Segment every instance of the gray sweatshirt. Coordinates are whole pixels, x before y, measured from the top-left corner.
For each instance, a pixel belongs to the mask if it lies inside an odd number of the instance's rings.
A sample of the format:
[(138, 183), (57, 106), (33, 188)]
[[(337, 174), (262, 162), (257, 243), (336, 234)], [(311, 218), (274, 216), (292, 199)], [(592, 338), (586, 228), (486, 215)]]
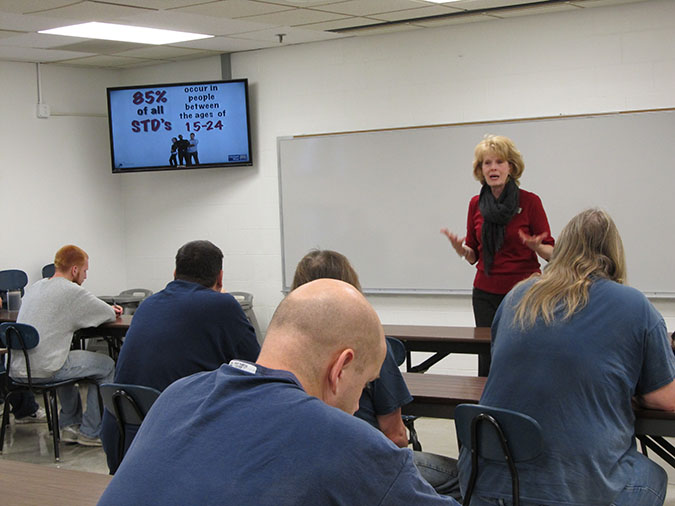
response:
[[(28, 352), (31, 368), (31, 376), (37, 378), (49, 378), (64, 365), (69, 352), (74, 331), (83, 328), (94, 327), (106, 322), (115, 320), (116, 316), (113, 308), (77, 284), (61, 277), (39, 280), (26, 290), (16, 322), (30, 324), (36, 328), (40, 337), (39, 345)], [(24, 379), (27, 375), (23, 353), (12, 353), (11, 376)]]

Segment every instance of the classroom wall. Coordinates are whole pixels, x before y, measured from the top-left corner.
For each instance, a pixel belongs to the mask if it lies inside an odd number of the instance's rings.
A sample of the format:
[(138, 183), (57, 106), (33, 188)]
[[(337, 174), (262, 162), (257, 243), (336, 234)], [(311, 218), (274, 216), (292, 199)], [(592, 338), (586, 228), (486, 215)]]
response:
[(120, 182), (111, 175), (108, 144), (105, 87), (116, 85), (117, 71), (75, 68), (50, 65), (41, 65), (42, 101), (50, 106), (52, 115), (49, 119), (38, 119), (36, 115), (37, 93), (37, 70), (35, 64), (0, 62), (0, 137), (4, 140), (0, 153), (0, 269), (18, 268), (27, 272), (30, 284), (40, 279), (42, 266), (52, 262), (57, 249), (68, 242), (80, 245), (91, 255), (89, 278), (85, 286), (97, 294), (117, 293), (126, 287), (126, 270), (124, 260), (125, 241)]
[[(246, 290), (255, 294), (254, 307), (263, 328), (282, 296), (278, 203), (276, 137), (312, 133), (565, 114), (573, 114), (675, 106), (672, 91), (675, 80), (675, 2), (654, 0), (650, 2), (510, 19), (253, 51), (231, 55), (232, 78), (247, 77), (251, 85), (252, 128), (256, 162), (253, 168), (123, 176), (124, 207), (130, 211), (127, 220), (127, 262), (130, 283), (157, 288), (172, 264), (171, 256), (184, 240), (203, 236), (216, 242), (226, 254), (225, 287), (231, 290)], [(383, 321), (393, 323), (473, 325), (470, 299), (464, 296), (370, 296)], [(157, 81), (177, 81), (186, 76), (182, 64), (129, 71), (125, 78), (142, 82), (151, 75)], [(475, 367), (473, 358), (462, 357), (442, 363), (445, 371), (463, 371)], [(671, 328), (675, 328), (675, 304), (671, 301), (655, 301)], [(218, 78), (206, 68), (187, 73), (194, 79)], [(448, 216), (447, 225), (460, 231), (466, 216)], [(466, 177), (471, 178), (472, 146), (466, 146)], [(551, 170), (551, 167), (528, 167), (522, 181), (527, 189), (527, 170)], [(460, 261), (448, 247), (448, 262)], [(551, 176), (565, 177), (562, 170)]]
[[(275, 281), (280, 274), (277, 212), (268, 201), (268, 196), (276, 191), (276, 178), (262, 177), (257, 155), (254, 148), (254, 166), (223, 169), (206, 169), (120, 175), (126, 219), (126, 261), (129, 286), (143, 286), (156, 291), (164, 287), (173, 277), (175, 253), (183, 243), (196, 239), (209, 239), (221, 248), (225, 254), (224, 267), (224, 286), (227, 291), (245, 291), (253, 293), (256, 314), (265, 328), (270, 313), (279, 302), (280, 284)], [(221, 79), (221, 57), (210, 57), (198, 60), (126, 71), (121, 78), (128, 84), (195, 81)], [(252, 108), (252, 133), (255, 147), (258, 137), (256, 121), (257, 109), (254, 97)], [(251, 88), (254, 94), (257, 84), (253, 83)]]
[[(532, 16), (328, 42), (236, 54), (232, 56), (233, 76), (247, 76), (255, 85), (254, 101), (257, 109), (257, 140), (261, 178), (275, 179), (277, 136), (418, 125), (599, 112), (675, 106), (672, 92), (675, 81), (675, 2), (664, 0), (605, 8), (583, 9), (573, 12)], [(471, 325), (474, 321), (468, 296), (370, 296), (383, 321), (396, 323)], [(675, 306), (672, 301), (655, 301), (671, 329), (675, 329)], [(446, 371), (474, 367), (475, 358), (460, 357), (445, 363)], [(448, 216), (447, 225), (459, 232), (465, 225), (465, 216)], [(550, 170), (556, 166), (553, 159), (550, 167), (527, 167), (521, 182), (527, 189), (527, 171)], [(466, 146), (466, 178), (471, 178), (472, 146)], [(270, 203), (269, 215), (276, 209), (278, 196), (265, 185)], [(460, 261), (448, 246), (448, 262)], [(551, 177), (564, 177), (564, 169), (551, 171)], [(401, 205), (421, 205), (412, 197)], [(276, 271), (272, 282), (280, 285), (280, 274)], [(382, 251), (382, 255), (396, 255), (395, 251)]]
[[(254, 309), (264, 329), (282, 296), (276, 148), (276, 137), (296, 134), (648, 108), (675, 107), (672, 91), (675, 78), (675, 1), (655, 0), (641, 3), (492, 21), (232, 54), (232, 78), (249, 78), (255, 163), (253, 167), (116, 175), (110, 173), (107, 127), (105, 117), (71, 116), (35, 119), (35, 65), (0, 62), (0, 136), (13, 144), (0, 153), (0, 211), (5, 225), (1, 239), (0, 268), (18, 266), (30, 272), (32, 282), (58, 246), (69, 240), (81, 244), (93, 255), (88, 287), (95, 292), (113, 292), (136, 286), (159, 290), (171, 279), (175, 250), (188, 239), (207, 238), (219, 245), (225, 254), (225, 288), (254, 293)], [(221, 78), (220, 59), (216, 57), (123, 71), (43, 66), (44, 97), (54, 110), (100, 114), (105, 111), (105, 86), (215, 79)], [(386, 323), (473, 325), (470, 299), (465, 296), (370, 296), (370, 300)], [(475, 372), (475, 358), (462, 356), (441, 363), (441, 372)], [(671, 329), (675, 329), (675, 301), (658, 299), (655, 303)], [(551, 167), (528, 167), (521, 181), (527, 189), (527, 171), (552, 170), (552, 177), (565, 177), (552, 160)], [(447, 225), (460, 231), (466, 216), (448, 216)], [(466, 178), (471, 178), (472, 146), (467, 146)], [(448, 246), (448, 262), (460, 261)], [(659, 247), (654, 237), (644, 247)]]

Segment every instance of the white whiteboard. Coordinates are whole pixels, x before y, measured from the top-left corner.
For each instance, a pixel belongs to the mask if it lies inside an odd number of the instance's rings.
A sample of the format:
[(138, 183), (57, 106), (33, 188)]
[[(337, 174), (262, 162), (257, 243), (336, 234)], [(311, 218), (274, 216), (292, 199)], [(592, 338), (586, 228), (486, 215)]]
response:
[(310, 136), (278, 138), (279, 186), (284, 290), (289, 289), (297, 262), (312, 248), (333, 249), (345, 254), (356, 268), (365, 292), (414, 293), (470, 293), (476, 269), (459, 259), (439, 230), (442, 226), (464, 235), (469, 199), (480, 191), (480, 184), (472, 176), (473, 147), (488, 133), (512, 137), (526, 161), (520, 187), (540, 195), (555, 238), (568, 219), (587, 207), (601, 206), (613, 216), (622, 235), (627, 255), (629, 283), (651, 296), (675, 296), (675, 184), (675, 110), (655, 111), (442, 126)]

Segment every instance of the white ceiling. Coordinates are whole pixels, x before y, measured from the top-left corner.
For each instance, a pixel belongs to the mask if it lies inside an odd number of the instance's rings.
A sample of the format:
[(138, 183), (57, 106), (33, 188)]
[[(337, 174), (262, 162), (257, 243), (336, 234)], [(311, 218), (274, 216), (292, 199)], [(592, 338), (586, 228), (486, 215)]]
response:
[[(462, 0), (445, 4), (436, 4), (422, 0), (76, 0), (0, 0), (0, 61), (36, 62), (114, 68), (128, 68), (234, 52), (389, 32), (431, 28), (446, 25), (597, 7), (603, 7), (648, 0)], [(41, 34), (36, 31), (90, 21), (116, 23), (210, 34), (213, 38), (175, 44), (158, 46)]]

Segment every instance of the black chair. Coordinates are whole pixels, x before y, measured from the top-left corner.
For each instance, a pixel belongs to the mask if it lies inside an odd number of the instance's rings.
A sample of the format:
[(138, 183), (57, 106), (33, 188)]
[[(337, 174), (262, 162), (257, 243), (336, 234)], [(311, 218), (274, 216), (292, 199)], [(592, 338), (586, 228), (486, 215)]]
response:
[(20, 292), (20, 296), (23, 297), (24, 293), (24, 289), (28, 282), (27, 274), (23, 271), (17, 269), (1, 270), (0, 273), (0, 296), (3, 302), (3, 307), (9, 309), (7, 306), (8, 296), (9, 292), (18, 291)]
[[(392, 352), (397, 365), (401, 366), (405, 362), (406, 356), (406, 352), (405, 345), (398, 339), (386, 336), (388, 350)], [(403, 422), (409, 433), (409, 442), (412, 446), (413, 450), (418, 451), (422, 451), (422, 447), (417, 434), (414, 424), (415, 420), (419, 417), (411, 415), (402, 415)]]
[(462, 404), (457, 406), (454, 413), (457, 436), (460, 445), (471, 451), (471, 473), (463, 501), (463, 506), (468, 506), (477, 480), (479, 456), (487, 460), (502, 462), (508, 465), (512, 481), (512, 506), (520, 506), (519, 483), (516, 463), (533, 460), (541, 454), (543, 445), (542, 430), (538, 422), (529, 416), (514, 411), (473, 404)]
[(128, 425), (140, 425), (154, 402), (159, 396), (161, 392), (159, 390), (149, 387), (137, 385), (110, 383), (99, 386), (105, 407), (115, 418), (120, 436), (118, 449), (119, 453), (119, 462), (123, 459), (127, 447), (125, 435), (125, 427)]
[(55, 267), (54, 263), (50, 263), (50, 264), (45, 265), (42, 269), (41, 273), (43, 278), (51, 278), (55, 273)]
[[(53, 436), (54, 455), (56, 463), (60, 461), (59, 445), (60, 439), (58, 416), (57, 388), (78, 383), (87, 382), (98, 387), (95, 381), (84, 378), (77, 378), (61, 381), (54, 381), (46, 383), (34, 383), (32, 377), (28, 350), (35, 348), (39, 342), (39, 335), (37, 330), (32, 326), (26, 324), (8, 322), (0, 324), (0, 344), (7, 349), (7, 358), (6, 373), (2, 378), (3, 383), (2, 388), (5, 395), (5, 403), (0, 431), (0, 454), (2, 454), (7, 424), (9, 423), (10, 403), (6, 401), (13, 393), (27, 388), (33, 392), (42, 393), (48, 426)], [(26, 362), (27, 376), (26, 381), (18, 381), (11, 377), (12, 351), (22, 353)], [(99, 392), (99, 405), (102, 409)]]

